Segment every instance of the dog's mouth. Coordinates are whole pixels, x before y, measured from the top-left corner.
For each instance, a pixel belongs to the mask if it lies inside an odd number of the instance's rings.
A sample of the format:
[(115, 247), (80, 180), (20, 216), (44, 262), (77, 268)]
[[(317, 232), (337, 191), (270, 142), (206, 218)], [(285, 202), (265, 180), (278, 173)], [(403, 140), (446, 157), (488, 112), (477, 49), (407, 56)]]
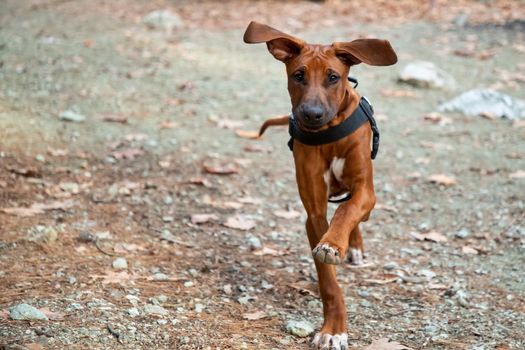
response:
[(292, 111), (293, 115), (297, 122), (299, 127), (308, 131), (316, 131), (321, 128), (327, 124), (333, 119), (334, 119), (335, 115), (326, 114), (313, 118), (304, 114), (299, 111)]

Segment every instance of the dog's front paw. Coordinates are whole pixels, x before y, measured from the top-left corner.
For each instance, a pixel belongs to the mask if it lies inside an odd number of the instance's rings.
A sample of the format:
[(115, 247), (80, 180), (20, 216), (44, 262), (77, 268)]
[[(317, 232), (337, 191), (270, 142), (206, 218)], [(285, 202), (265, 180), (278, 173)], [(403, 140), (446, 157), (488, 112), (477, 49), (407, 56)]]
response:
[(347, 334), (345, 333), (334, 335), (318, 332), (314, 337), (311, 343), (311, 348), (314, 349), (325, 350), (323, 349), (338, 350), (348, 350), (348, 341)]
[(339, 251), (335, 248), (331, 247), (328, 243), (320, 243), (313, 249), (312, 253), (315, 260), (322, 263), (337, 265), (341, 264), (341, 259)]

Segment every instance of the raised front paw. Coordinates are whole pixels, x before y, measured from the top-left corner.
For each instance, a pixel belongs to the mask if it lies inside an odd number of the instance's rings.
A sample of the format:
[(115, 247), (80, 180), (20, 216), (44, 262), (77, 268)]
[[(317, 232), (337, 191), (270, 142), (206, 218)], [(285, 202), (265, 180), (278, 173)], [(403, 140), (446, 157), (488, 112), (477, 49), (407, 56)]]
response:
[(320, 243), (313, 249), (312, 253), (315, 260), (322, 263), (337, 265), (341, 264), (341, 257), (338, 249), (331, 246), (327, 243)]
[(311, 343), (311, 349), (322, 350), (348, 350), (348, 340), (347, 335), (348, 334), (344, 333), (333, 335), (325, 333), (319, 332), (314, 337)]

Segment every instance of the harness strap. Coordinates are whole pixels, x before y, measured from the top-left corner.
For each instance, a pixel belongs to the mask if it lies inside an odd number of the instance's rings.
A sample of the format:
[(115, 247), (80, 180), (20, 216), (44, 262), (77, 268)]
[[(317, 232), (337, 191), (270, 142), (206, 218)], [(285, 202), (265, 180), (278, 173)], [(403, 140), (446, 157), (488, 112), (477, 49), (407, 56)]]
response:
[(370, 123), (373, 135), (371, 158), (375, 160), (379, 146), (379, 131), (375, 120), (373, 116), (373, 108), (365, 97), (362, 97), (358, 106), (352, 114), (341, 123), (333, 127), (317, 132), (307, 132), (300, 129), (295, 118), (292, 115), (289, 120), (289, 133), (291, 137), (288, 143), (290, 150), (293, 151), (293, 140), (296, 139), (303, 144), (315, 146), (335, 142), (347, 136), (355, 131), (364, 123), (368, 121)]

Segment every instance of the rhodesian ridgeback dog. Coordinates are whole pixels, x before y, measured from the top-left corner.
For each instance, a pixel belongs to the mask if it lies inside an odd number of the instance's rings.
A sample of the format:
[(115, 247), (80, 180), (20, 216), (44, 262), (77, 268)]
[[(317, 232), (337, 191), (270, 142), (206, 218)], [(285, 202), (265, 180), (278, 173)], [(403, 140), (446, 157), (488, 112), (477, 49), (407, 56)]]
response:
[[(342, 291), (336, 279), (336, 267), (349, 250), (354, 263), (362, 262), (364, 246), (358, 224), (367, 220), (375, 204), (375, 197), (371, 156), (371, 127), (369, 123), (364, 123), (352, 133), (332, 143), (312, 146), (293, 139), (293, 153), (299, 194), (307, 214), (306, 230), (317, 270), (319, 289), (323, 304), (324, 324), (312, 341), (314, 349), (347, 349), (347, 315)], [(269, 52), (277, 59), (285, 63), (288, 80), (288, 89), (292, 106), (292, 115), (300, 129), (310, 133), (318, 132), (335, 127), (349, 117), (359, 105), (360, 97), (347, 80), (350, 67), (363, 62), (370, 65), (383, 66), (395, 64), (397, 60), (396, 54), (388, 41), (376, 39), (360, 39), (348, 42), (335, 42), (330, 45), (313, 45), (263, 24), (251, 21), (243, 37), (246, 43), (266, 43)], [(327, 220), (327, 204), (329, 197), (347, 193), (352, 196), (337, 208), (329, 224)], [(259, 130), (261, 135), (268, 126), (288, 124), (288, 115), (266, 121)]]

